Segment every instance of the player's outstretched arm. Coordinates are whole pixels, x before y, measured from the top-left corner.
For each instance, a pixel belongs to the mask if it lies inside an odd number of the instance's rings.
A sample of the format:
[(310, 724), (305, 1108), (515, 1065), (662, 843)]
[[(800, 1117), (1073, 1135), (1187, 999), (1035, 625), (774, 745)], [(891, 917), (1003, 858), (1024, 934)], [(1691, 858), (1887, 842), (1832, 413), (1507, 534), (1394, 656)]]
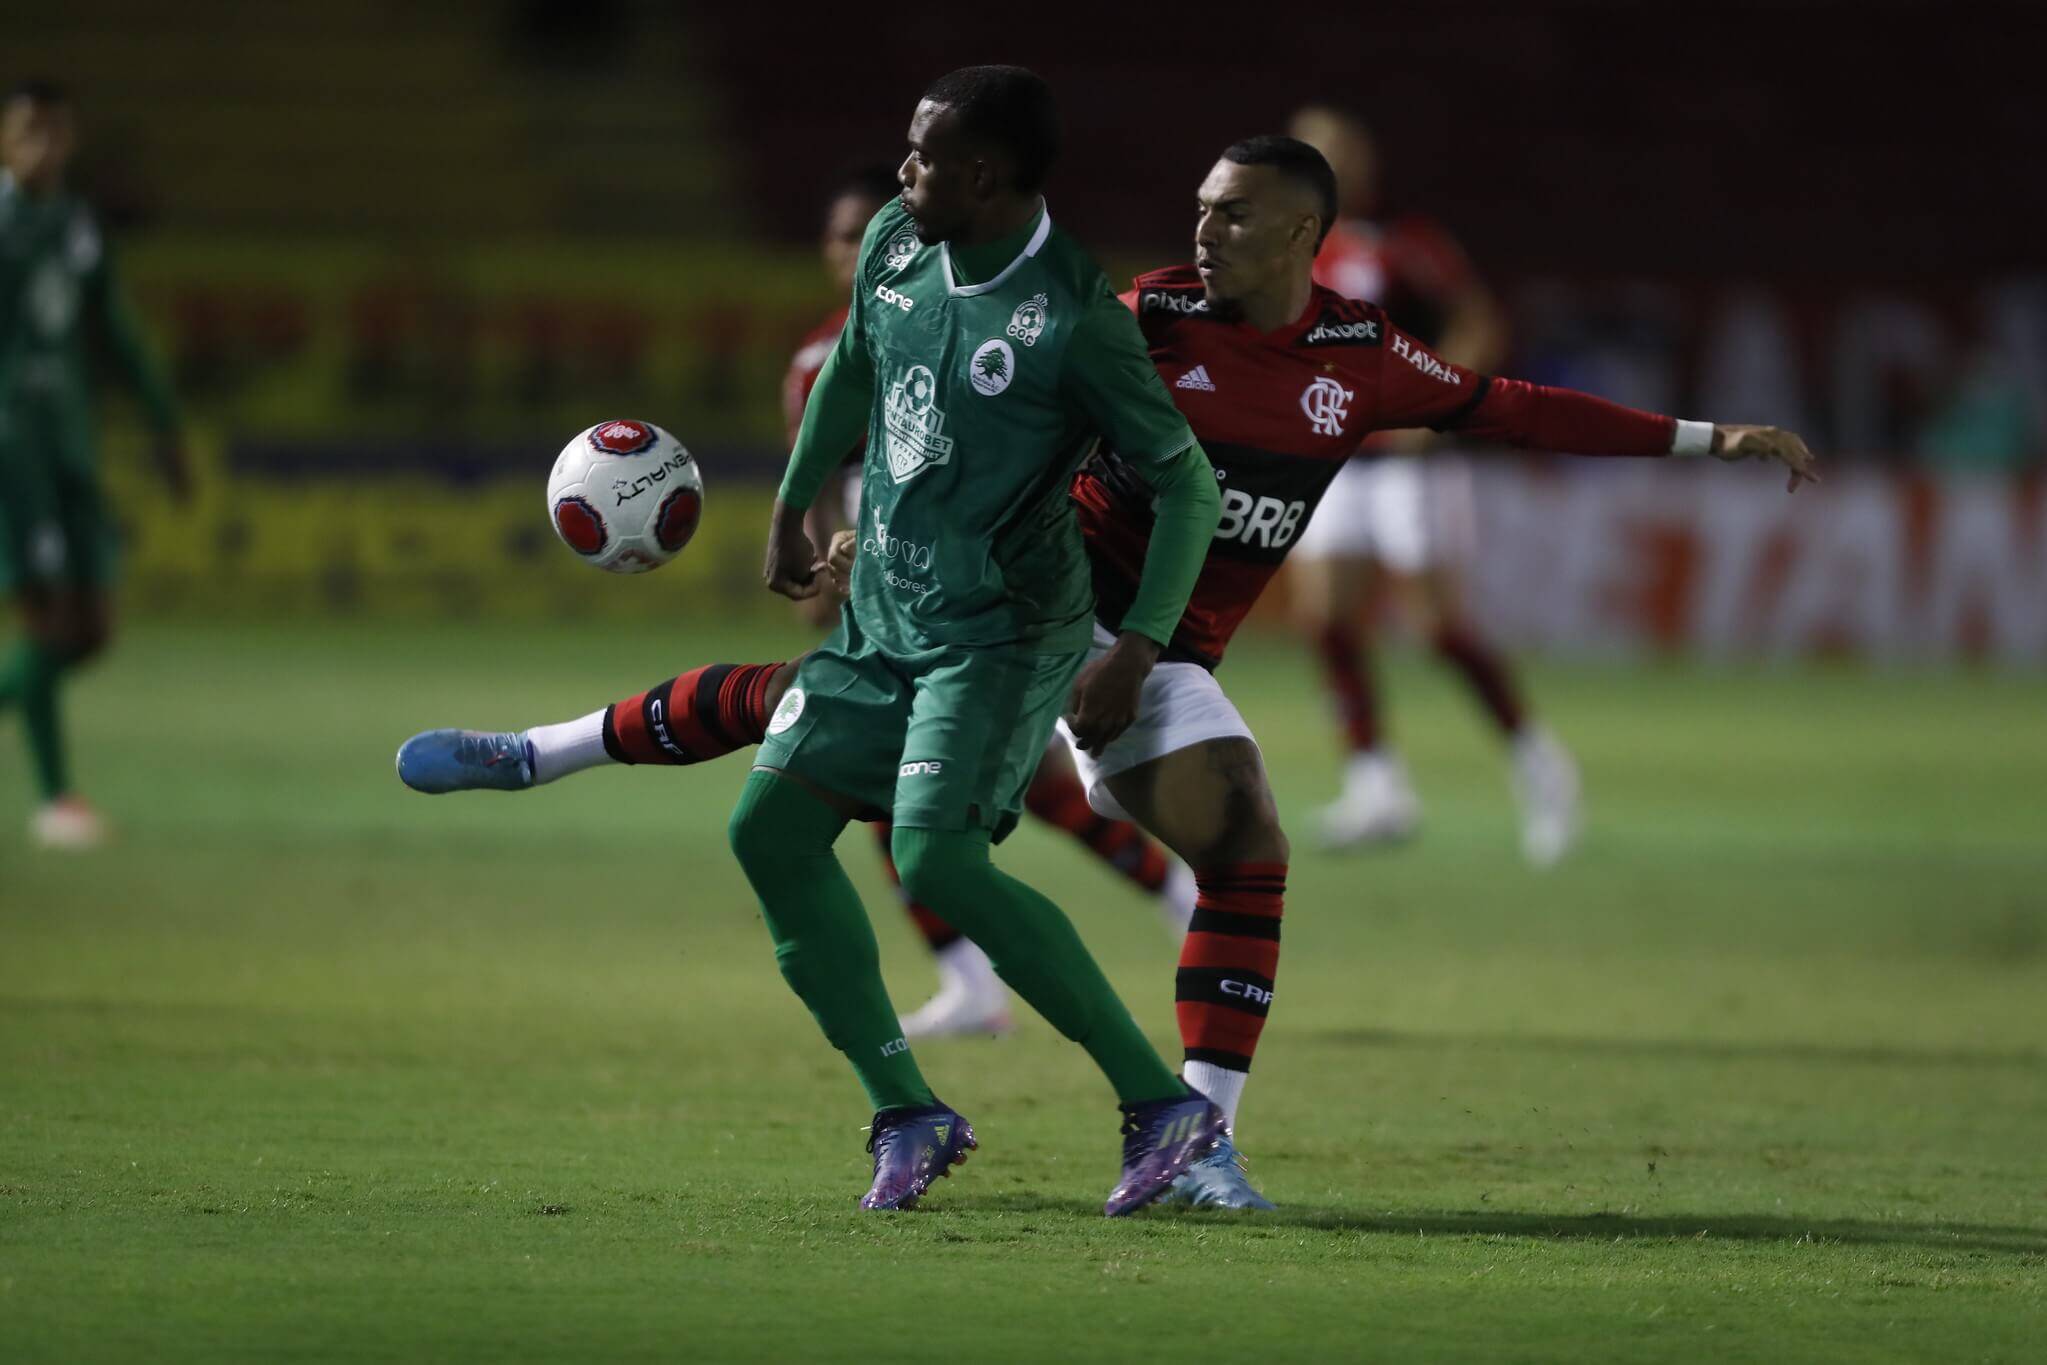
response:
[(873, 369), (857, 326), (858, 307), (824, 365), (807, 404), (771, 517), (763, 576), (770, 590), (799, 601), (816, 596), (824, 585), (818, 574), (825, 566), (806, 531), (804, 517), (828, 479), (864, 434), (872, 400)]
[(1781, 428), (1688, 421), (1635, 409), (1579, 391), (1487, 376), (1442, 361), (1397, 329), (1388, 328), (1388, 343), (1382, 352), (1380, 398), (1373, 425), (1382, 428), (1423, 426), (1524, 449), (1584, 455), (1651, 456), (1712, 456), (1727, 461), (1758, 459), (1776, 462), (1788, 470), (1788, 491), (1819, 479), (1815, 457), (1800, 436)]

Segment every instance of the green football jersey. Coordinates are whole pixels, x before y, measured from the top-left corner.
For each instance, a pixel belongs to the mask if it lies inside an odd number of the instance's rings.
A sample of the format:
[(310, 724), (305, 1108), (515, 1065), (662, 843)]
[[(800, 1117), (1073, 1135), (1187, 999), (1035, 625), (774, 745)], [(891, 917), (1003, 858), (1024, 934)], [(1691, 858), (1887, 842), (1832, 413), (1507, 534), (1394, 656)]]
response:
[(1047, 210), (1011, 242), (980, 248), (975, 256), (994, 259), (986, 279), (969, 283), (947, 245), (923, 245), (900, 202), (885, 207), (868, 227), (839, 358), (870, 372), (873, 394), (863, 471), (852, 607), (866, 636), (891, 653), (908, 654), (939, 647), (1019, 644), (1049, 651), (1084, 649), (1091, 635), (1093, 598), (1089, 569), (1067, 493), (1076, 468), (1100, 436), (1137, 461), (1168, 464), (1194, 444), (1191, 432), (1157, 377), (1138, 328), (1097, 265), (1052, 223)]
[(65, 193), (31, 197), (0, 173), (0, 454), (9, 445), (32, 444), (34, 457), (89, 461), (91, 454), (92, 375), (90, 337), (99, 328), (115, 360), (137, 390), (157, 431), (168, 433), (176, 427), (176, 412), (168, 386), (149, 359), (136, 323), (114, 281), (103, 238), (87, 206)]

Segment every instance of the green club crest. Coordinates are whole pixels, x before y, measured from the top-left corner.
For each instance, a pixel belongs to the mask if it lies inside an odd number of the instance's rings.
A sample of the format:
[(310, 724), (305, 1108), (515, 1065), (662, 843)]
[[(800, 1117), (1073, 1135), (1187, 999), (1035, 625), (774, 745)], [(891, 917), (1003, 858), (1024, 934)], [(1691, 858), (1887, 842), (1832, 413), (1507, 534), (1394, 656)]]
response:
[(1033, 346), (1043, 331), (1048, 321), (1049, 300), (1047, 294), (1040, 292), (1017, 306), (1006, 329), (1007, 335), (1017, 340), (1027, 347)]
[(968, 380), (972, 387), (983, 396), (994, 396), (1004, 391), (1011, 383), (1016, 369), (1016, 354), (1007, 342), (999, 338), (991, 338), (983, 343), (973, 354), (968, 367)]

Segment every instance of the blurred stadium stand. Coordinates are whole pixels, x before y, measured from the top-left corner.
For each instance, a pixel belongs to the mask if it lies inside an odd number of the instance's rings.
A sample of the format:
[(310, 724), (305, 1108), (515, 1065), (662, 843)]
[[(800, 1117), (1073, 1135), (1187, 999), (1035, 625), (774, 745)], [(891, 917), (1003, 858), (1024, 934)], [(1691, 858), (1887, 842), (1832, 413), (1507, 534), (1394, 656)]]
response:
[[(77, 0), (10, 17), (0, 77), (49, 71), (78, 89), (88, 140), (80, 175), (121, 236), (133, 285), (166, 342), (224, 484), (196, 522), (175, 523), (138, 490), (136, 588), (147, 603), (207, 602), (224, 582), (262, 583), (276, 604), (344, 606), (417, 585), (427, 606), (594, 599), (537, 516), (539, 477), (560, 440), (597, 417), (631, 411), (675, 427), (705, 460), (717, 530), (732, 530), (730, 560), (698, 552), (670, 584), (746, 588), (751, 525), (720, 494), (771, 478), (781, 455), (775, 387), (792, 342), (833, 302), (809, 251), (822, 188), (849, 165), (895, 156), (915, 93), (944, 66), (994, 58), (1034, 64), (1058, 85), (1070, 141), (1052, 193), (1059, 216), (1121, 270), (1176, 258), (1185, 250), (1191, 190), (1217, 148), (1313, 99), (1346, 104), (1373, 121), (1387, 157), (1390, 203), (1448, 223), (1513, 306), (1516, 372), (1671, 411), (1800, 426), (1831, 459), (1989, 479), (2022, 559), (1998, 581), (2047, 588), (2038, 468), (2047, 424), (2047, 182), (2031, 170), (2047, 131), (2022, 5), (1836, 4), (1642, 6), (1603, 2), (1311, 7), (1267, 19), (1242, 8), (1074, 6), (956, 7), (930, 23), (899, 11), (815, 21), (787, 7), (582, 3), (263, 5)], [(2040, 606), (2013, 630), (1894, 624), (1883, 638), (2037, 658)], [(1901, 574), (1937, 560), (1924, 479), (1892, 478)], [(1494, 481), (1503, 518), (1543, 486), (1623, 488), (1619, 475), (1516, 467)], [(1605, 637), (1543, 624), (1507, 602), (1508, 633), (1561, 646)], [(1759, 625), (1725, 643), (1840, 637), (1819, 609), (1809, 632)], [(465, 509), (498, 508), (476, 539), (436, 529)], [(1697, 643), (1667, 623), (1628, 637), (1649, 644)]]

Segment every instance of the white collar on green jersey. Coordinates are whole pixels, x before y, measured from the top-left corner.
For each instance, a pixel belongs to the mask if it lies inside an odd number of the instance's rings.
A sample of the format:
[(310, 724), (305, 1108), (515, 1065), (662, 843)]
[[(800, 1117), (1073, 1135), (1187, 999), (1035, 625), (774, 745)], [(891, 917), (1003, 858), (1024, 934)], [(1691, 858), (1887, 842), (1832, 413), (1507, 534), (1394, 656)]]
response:
[(1001, 286), (1027, 259), (1034, 257), (1048, 239), (1052, 224), (1049, 213), (1049, 205), (1042, 200), (1038, 224), (1021, 253), (991, 279), (977, 285), (961, 285), (956, 283), (948, 244), (940, 243), (943, 272), (949, 295), (956, 297), (970, 297), (989, 293)]

